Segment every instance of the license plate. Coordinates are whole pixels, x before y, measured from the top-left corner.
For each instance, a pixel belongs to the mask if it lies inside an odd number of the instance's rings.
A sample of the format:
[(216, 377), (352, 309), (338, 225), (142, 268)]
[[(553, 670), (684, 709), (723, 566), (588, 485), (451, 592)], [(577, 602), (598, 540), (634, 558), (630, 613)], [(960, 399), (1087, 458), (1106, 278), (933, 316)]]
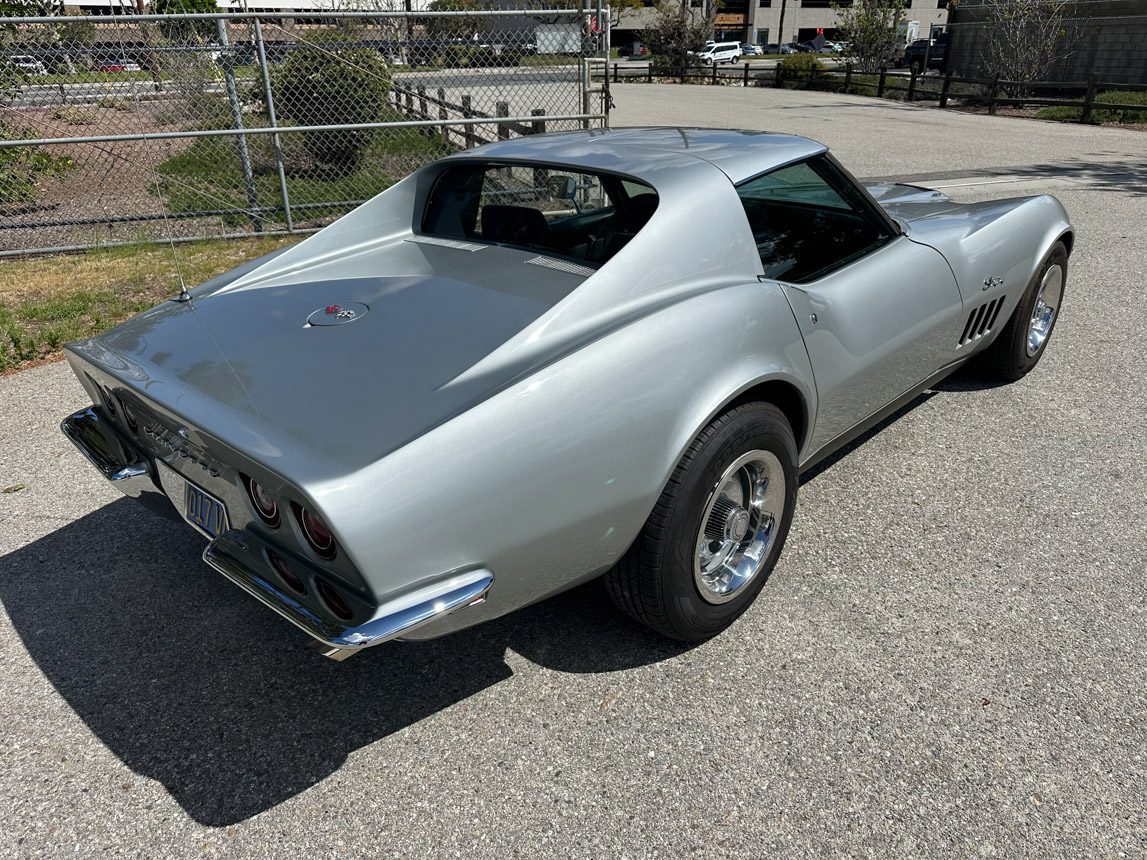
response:
[(220, 501), (196, 486), (188, 482), (186, 486), (185, 507), (185, 517), (193, 525), (212, 538), (217, 537), (227, 530), (226, 510)]

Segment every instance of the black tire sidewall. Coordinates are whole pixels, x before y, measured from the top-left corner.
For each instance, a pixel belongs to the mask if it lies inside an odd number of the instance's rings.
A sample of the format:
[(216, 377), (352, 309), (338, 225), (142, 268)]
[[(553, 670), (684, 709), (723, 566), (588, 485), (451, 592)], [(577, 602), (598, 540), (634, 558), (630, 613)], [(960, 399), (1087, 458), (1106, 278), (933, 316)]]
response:
[[(1066, 287), (1068, 268), (1068, 258), (1066, 250), (1061, 243), (1057, 243), (1048, 254), (1021, 298), (1014, 313), (1012, 329), (1006, 346), (1008, 353), (1006, 357), (1010, 374), (1017, 379), (1027, 374), (1039, 361), (1050, 342), (1061, 313)], [(1027, 356), (1027, 334), (1031, 316), (1039, 291), (1040, 285), (1046, 273), (1054, 265), (1058, 265), (1062, 268), (1063, 282), (1061, 297), (1050, 328), (1044, 341), (1034, 355)]]
[[(661, 566), (661, 588), (669, 621), (682, 638), (703, 639), (719, 633), (745, 611), (763, 587), (783, 548), (795, 509), (798, 479), (796, 446), (791, 429), (780, 411), (769, 403), (741, 406), (724, 421), (710, 438), (706, 439), (689, 464), (667, 524), (668, 528)], [(785, 505), (776, 536), (762, 569), (737, 597), (723, 604), (710, 603), (702, 598), (694, 578), (694, 553), (704, 505), (727, 466), (744, 453), (757, 449), (775, 454), (782, 466), (785, 479)]]

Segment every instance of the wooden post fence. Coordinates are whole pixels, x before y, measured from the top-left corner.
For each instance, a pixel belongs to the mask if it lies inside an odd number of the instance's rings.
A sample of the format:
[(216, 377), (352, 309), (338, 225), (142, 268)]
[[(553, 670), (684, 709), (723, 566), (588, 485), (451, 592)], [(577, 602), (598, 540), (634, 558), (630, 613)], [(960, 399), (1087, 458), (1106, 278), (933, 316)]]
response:
[(953, 75), (953, 71), (950, 70), (945, 73), (939, 97), (939, 109), (946, 109)]
[[(509, 107), (508, 102), (502, 101), (496, 102), (496, 109), (495, 114), (499, 119), (509, 118)], [(510, 130), (508, 126), (504, 121), (497, 124), (497, 136), (499, 140), (508, 140), (510, 137)]]
[(449, 127), (444, 123), (449, 117), (446, 105), (446, 93), (445, 89), (441, 87), (437, 89), (437, 100), (439, 104), (438, 111), (438, 118), (444, 122), (440, 129), (440, 135), (443, 143), (448, 145), (450, 141), (449, 138)]
[(1094, 102), (1096, 97), (1097, 85), (1097, 80), (1093, 77), (1088, 80), (1086, 92), (1080, 116), (1080, 123), (1091, 123)]
[(1000, 78), (998, 74), (993, 78), (989, 93), (989, 103), (988, 107), (990, 115), (996, 115), (997, 111), (997, 105), (996, 100), (998, 96)]
[[(473, 118), (472, 99), (468, 93), (461, 96), (461, 102), (463, 118)], [(466, 125), (464, 134), (465, 148), (468, 149), (476, 145), (476, 136), (472, 125)]]
[(883, 98), (886, 84), (887, 68), (883, 66), (880, 68), (877, 89), (877, 98)]

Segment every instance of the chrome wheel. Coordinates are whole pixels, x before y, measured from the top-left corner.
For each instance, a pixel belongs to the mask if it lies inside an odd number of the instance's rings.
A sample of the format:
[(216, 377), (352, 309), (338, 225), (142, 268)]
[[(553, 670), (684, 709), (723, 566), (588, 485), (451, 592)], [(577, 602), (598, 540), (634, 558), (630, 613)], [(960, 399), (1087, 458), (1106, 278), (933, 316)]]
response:
[(728, 466), (710, 494), (703, 509), (694, 555), (694, 579), (702, 598), (711, 604), (724, 603), (735, 598), (764, 567), (783, 515), (786, 495), (784, 470), (778, 457), (769, 451), (755, 450), (744, 454)]
[(1029, 322), (1026, 343), (1026, 355), (1031, 358), (1042, 348), (1052, 328), (1062, 297), (1064, 278), (1061, 265), (1052, 265), (1045, 273), (1041, 281)]

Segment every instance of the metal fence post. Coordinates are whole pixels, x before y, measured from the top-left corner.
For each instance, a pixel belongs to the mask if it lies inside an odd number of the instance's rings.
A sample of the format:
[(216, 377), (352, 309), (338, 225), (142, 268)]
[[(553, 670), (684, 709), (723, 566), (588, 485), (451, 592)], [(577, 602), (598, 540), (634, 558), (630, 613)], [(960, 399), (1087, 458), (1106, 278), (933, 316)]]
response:
[(946, 109), (954, 71), (950, 70), (945, 73), (939, 98), (939, 109)]
[(877, 89), (877, 98), (882, 98), (884, 95), (886, 83), (887, 68), (883, 66), (880, 67)]
[(1097, 80), (1092, 76), (1088, 81), (1084, 100), (1081, 111), (1080, 120), (1081, 123), (1087, 123), (1091, 122), (1093, 109), (1093, 104), (1095, 100), (1097, 88)]
[[(258, 60), (261, 72), (269, 123), (272, 128), (277, 128), (277, 120), (269, 71), (260, 21), (255, 19), (254, 30)], [(281, 197), (283, 204), (286, 228), (289, 233), (294, 231), (293, 219), (285, 174), (285, 167), (279, 133), (272, 134), (272, 143), (277, 169)]]
[[(262, 220), (258, 212), (258, 200), (247, 142), (246, 135), (240, 133), (236, 138), (236, 144), (241, 165), (248, 203), (249, 217), (256, 232), (263, 232)], [(234, 127), (241, 131), (244, 127), (241, 105), (239, 101), (232, 65), (228, 62), (223, 67), (228, 98), (230, 103)], [(218, 41), (224, 51), (228, 51), (229, 45), (225, 19), (216, 19), (216, 29)]]

